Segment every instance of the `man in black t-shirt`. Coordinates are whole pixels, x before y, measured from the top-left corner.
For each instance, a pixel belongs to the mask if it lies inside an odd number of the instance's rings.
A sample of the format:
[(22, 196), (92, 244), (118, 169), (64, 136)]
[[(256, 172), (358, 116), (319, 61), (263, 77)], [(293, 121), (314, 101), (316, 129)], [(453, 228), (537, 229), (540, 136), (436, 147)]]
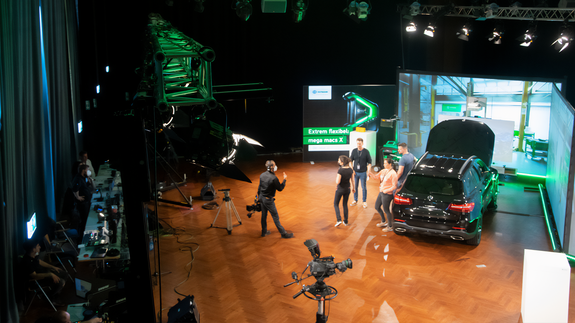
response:
[(20, 269), (20, 273), (25, 280), (42, 280), (51, 286), (51, 294), (47, 295), (52, 299), (52, 303), (56, 306), (64, 306), (61, 302), (56, 299), (65, 284), (65, 279), (66, 275), (63, 269), (51, 265), (38, 258), (38, 255), (41, 249), (40, 244), (34, 240), (27, 240), (24, 244), (25, 253), (22, 258)]
[(356, 141), (357, 145), (357, 148), (353, 149), (350, 155), (351, 160), (350, 165), (354, 172), (354, 181), (356, 184), (356, 190), (354, 193), (354, 200), (349, 206), (353, 206), (357, 204), (358, 200), (359, 183), (361, 180), (361, 184), (363, 193), (363, 207), (367, 209), (367, 193), (366, 182), (369, 178), (367, 174), (371, 173), (371, 166), (372, 160), (369, 151), (365, 148), (363, 148), (363, 139), (358, 137)]
[(91, 179), (87, 174), (89, 167), (88, 165), (80, 165), (78, 174), (74, 178), (72, 184), (72, 191), (74, 195), (75, 199), (76, 208), (80, 216), (81, 223), (79, 226), (79, 236), (82, 237), (91, 205), (92, 193), (94, 185)]

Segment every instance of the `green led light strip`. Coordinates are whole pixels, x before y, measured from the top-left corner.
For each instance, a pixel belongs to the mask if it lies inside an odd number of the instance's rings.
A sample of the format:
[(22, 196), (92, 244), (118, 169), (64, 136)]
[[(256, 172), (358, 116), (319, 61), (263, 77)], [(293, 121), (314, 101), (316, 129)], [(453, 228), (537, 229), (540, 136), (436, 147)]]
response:
[(565, 254), (568, 259), (569, 260), (573, 262), (575, 262), (575, 256), (569, 254)]
[(518, 173), (516, 174), (520, 176), (531, 177), (542, 178), (546, 178), (546, 176), (544, 175), (538, 175), (530, 174), (522, 173)]
[(362, 99), (362, 98), (355, 94), (349, 96), (349, 98), (353, 98), (355, 99), (364, 106), (368, 108), (369, 112), (368, 112), (367, 116), (364, 117), (360, 119), (353, 124), (348, 127), (352, 128), (356, 127), (363, 123), (375, 118), (376, 108), (378, 107), (373, 104)]
[(549, 236), (550, 236), (553, 248), (553, 252), (557, 250), (557, 243), (554, 236), (552, 232), (547, 209), (543, 193), (543, 186), (542, 184), (538, 184), (539, 190), (544, 212), (546, 224), (548, 230)]

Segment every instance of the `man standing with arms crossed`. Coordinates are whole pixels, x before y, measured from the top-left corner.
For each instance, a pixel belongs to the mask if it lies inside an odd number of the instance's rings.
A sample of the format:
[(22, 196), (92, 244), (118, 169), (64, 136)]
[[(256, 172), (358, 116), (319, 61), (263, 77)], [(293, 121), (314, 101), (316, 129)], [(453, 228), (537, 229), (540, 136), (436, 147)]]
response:
[(361, 184), (363, 193), (363, 207), (367, 209), (367, 204), (366, 202), (367, 198), (366, 181), (369, 180), (368, 173), (371, 173), (371, 166), (372, 160), (369, 151), (365, 148), (363, 148), (363, 138), (357, 138), (356, 142), (358, 147), (353, 149), (350, 155), (350, 166), (354, 171), (354, 181), (356, 184), (356, 190), (354, 193), (354, 200), (349, 206), (353, 206), (357, 205), (358, 200), (359, 182), (361, 180)]
[(406, 178), (411, 171), (415, 163), (415, 158), (413, 154), (409, 153), (406, 143), (399, 143), (398, 146), (398, 153), (402, 155), (402, 156), (399, 162), (399, 166), (397, 174), (398, 180), (396, 193), (401, 190), (405, 182)]

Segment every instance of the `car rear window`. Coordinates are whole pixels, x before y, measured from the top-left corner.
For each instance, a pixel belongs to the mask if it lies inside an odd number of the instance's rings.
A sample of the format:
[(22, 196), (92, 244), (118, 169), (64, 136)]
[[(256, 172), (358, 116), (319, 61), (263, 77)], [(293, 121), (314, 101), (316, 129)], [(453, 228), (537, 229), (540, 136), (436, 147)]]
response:
[(408, 176), (404, 185), (406, 189), (414, 193), (429, 194), (449, 196), (453, 196), (458, 195), (462, 193), (462, 183), (458, 179), (448, 178), (441, 178), (418, 175), (413, 174)]

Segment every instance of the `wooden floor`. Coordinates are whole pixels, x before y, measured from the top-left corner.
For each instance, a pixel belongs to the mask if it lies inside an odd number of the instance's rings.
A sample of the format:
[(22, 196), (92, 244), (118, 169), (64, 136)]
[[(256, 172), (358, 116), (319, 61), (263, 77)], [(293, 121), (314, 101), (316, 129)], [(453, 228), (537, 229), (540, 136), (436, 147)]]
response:
[[(354, 268), (326, 279), (326, 283), (339, 291), (339, 296), (327, 304), (330, 322), (520, 322), (523, 261), (523, 249), (551, 250), (537, 193), (524, 192), (522, 186), (509, 183), (502, 186), (498, 212), (485, 215), (482, 243), (477, 248), (460, 242), (422, 236), (399, 236), (393, 233), (384, 233), (374, 225), (380, 220), (373, 206), (377, 192), (377, 183), (368, 181), (368, 209), (358, 206), (350, 207), (349, 226), (333, 227), (336, 221), (333, 205), (337, 162), (303, 163), (301, 153), (260, 157), (252, 163), (238, 166), (253, 180), (252, 184), (221, 177), (211, 178), (215, 189), (228, 189), (241, 218), (241, 225), (234, 227), (231, 235), (224, 229), (210, 227), (219, 209), (203, 210), (199, 192), (205, 183), (188, 174), (189, 182), (182, 190), (184, 194), (194, 197), (193, 210), (160, 203), (159, 215), (166, 234), (160, 237), (160, 263), (151, 252), (151, 270), (162, 273), (155, 287), (156, 312), (161, 312), (162, 322), (167, 322), (167, 311), (184, 295), (194, 295), (203, 322), (314, 322), (318, 303), (304, 297), (292, 298), (302, 287), (296, 284), (283, 288), (291, 280), (292, 270), (301, 274), (312, 257), (303, 242), (307, 239), (318, 240), (323, 256), (334, 255), (336, 263), (351, 257)], [(270, 217), (267, 222), (272, 235), (261, 237), (260, 212), (249, 219), (246, 215), (245, 206), (253, 203), (260, 173), (264, 171), (264, 161), (269, 158), (276, 159), (279, 177), (284, 171), (288, 176), (286, 189), (275, 196), (282, 225), (296, 236), (292, 239), (282, 239)], [(163, 197), (172, 200), (182, 200), (176, 189), (165, 193)], [(225, 208), (216, 221), (216, 226), (226, 226)], [(575, 305), (570, 301), (570, 322), (574, 322)], [(307, 285), (315, 283), (314, 277), (301, 282)], [(219, 192), (216, 202), (221, 206), (223, 195)], [(572, 270), (571, 295), (575, 289)]]

